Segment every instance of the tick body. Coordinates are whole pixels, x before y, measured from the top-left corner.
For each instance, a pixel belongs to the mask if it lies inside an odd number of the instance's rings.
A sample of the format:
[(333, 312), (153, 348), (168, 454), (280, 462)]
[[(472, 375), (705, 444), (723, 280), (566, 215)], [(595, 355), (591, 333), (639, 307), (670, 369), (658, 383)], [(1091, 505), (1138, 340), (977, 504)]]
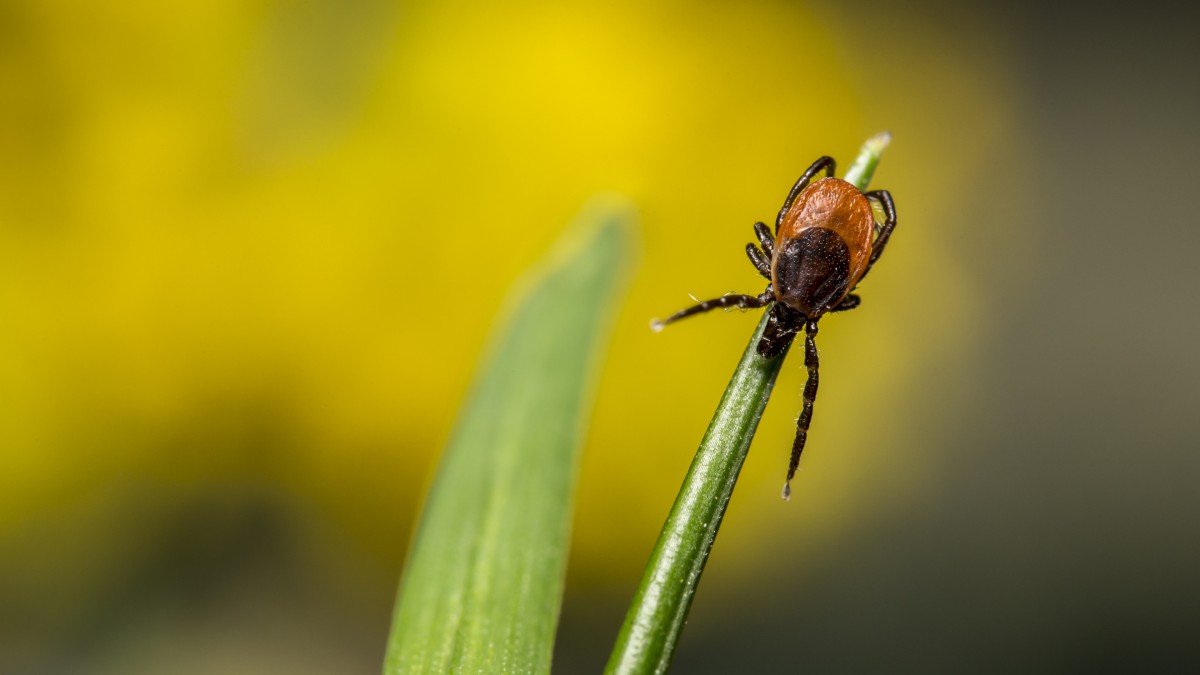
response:
[[(852, 184), (835, 178), (836, 161), (824, 156), (812, 164), (791, 189), (775, 221), (774, 235), (763, 222), (753, 225), (762, 249), (749, 243), (745, 250), (758, 272), (771, 282), (761, 295), (728, 295), (696, 304), (652, 325), (655, 329), (682, 318), (721, 307), (752, 308), (770, 306), (769, 321), (756, 350), (764, 357), (772, 358), (784, 352), (802, 330), (805, 335), (805, 365), (809, 373), (782, 497), (790, 498), (790, 485), (806, 442), (818, 385), (818, 356), (815, 344), (818, 322), (826, 313), (850, 310), (861, 302), (852, 292), (881, 255), (897, 222), (894, 204), (888, 191), (861, 192)], [(870, 202), (873, 198), (881, 203), (887, 220), (877, 228)], [(827, 176), (813, 183), (812, 179), (823, 170)]]
[(851, 184), (836, 178), (825, 178), (814, 183), (804, 190), (785, 214), (777, 234), (771, 268), (771, 278), (775, 300), (814, 320), (840, 302), (863, 275), (869, 259), (873, 235), (873, 213), (867, 198)]

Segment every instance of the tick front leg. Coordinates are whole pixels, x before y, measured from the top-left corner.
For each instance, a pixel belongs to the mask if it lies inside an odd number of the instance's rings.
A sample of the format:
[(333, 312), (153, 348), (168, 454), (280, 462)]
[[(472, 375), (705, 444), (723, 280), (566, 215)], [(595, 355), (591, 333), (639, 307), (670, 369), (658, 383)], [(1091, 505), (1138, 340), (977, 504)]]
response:
[(849, 294), (842, 299), (838, 304), (830, 309), (829, 312), (838, 312), (847, 311), (855, 308), (861, 304), (861, 298), (858, 296), (853, 294)]
[(655, 320), (651, 322), (651, 329), (657, 332), (661, 330), (665, 325), (690, 316), (719, 308), (730, 308), (735, 307), (743, 309), (758, 308), (765, 306), (774, 300), (774, 295), (769, 285), (767, 290), (759, 296), (741, 295), (732, 294), (701, 302), (696, 305), (679, 311), (664, 320)]
[(783, 500), (789, 500), (791, 493), (790, 483), (797, 469), (801, 455), (805, 446), (810, 425), (819, 382), (819, 362), (815, 339), (817, 331), (817, 321), (807, 321), (805, 328), (805, 365), (808, 371), (808, 376), (803, 394), (803, 407), (797, 422), (797, 432), (792, 449), (787, 476), (782, 493)]

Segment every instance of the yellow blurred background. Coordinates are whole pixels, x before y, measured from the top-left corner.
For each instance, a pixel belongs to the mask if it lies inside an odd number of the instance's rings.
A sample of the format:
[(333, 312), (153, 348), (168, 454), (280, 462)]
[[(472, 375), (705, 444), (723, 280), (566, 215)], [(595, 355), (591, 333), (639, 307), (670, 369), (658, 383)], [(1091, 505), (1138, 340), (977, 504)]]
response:
[[(1167, 275), (1187, 267), (1126, 232), (1126, 212), (1105, 204), (1124, 171), (1166, 173), (1139, 195), (1164, 193), (1186, 174), (1197, 136), (1182, 120), (1195, 92), (1165, 94), (1195, 51), (1165, 22), (1134, 23), (1103, 11), (1085, 21), (1024, 6), (720, 3), (235, 2), (75, 3), (16, 0), (0, 8), (0, 614), (0, 671), (19, 673), (376, 672), (393, 595), (422, 490), (509, 286), (539, 257), (589, 196), (604, 190), (629, 195), (642, 217), (641, 263), (613, 335), (583, 464), (558, 670), (598, 670), (664, 515), (755, 320), (753, 313), (701, 317), (654, 336), (646, 322), (700, 297), (762, 286), (741, 250), (811, 160), (832, 153), (847, 167), (863, 138), (885, 128), (895, 136), (873, 184), (894, 193), (901, 220), (887, 256), (863, 287), (863, 308), (822, 324), (822, 387), (810, 444), (791, 504), (778, 501), (804, 375), (795, 358), (784, 368), (717, 545), (680, 655), (682, 672), (723, 672), (755, 654), (786, 671), (788, 647), (801, 638), (818, 671), (881, 667), (952, 672), (988, 664), (1089, 664), (1061, 646), (1147, 616), (1161, 629), (1140, 645), (1171, 657), (1176, 613), (1197, 609), (1196, 585), (1113, 597), (1097, 590), (1147, 575), (1137, 558), (1061, 593), (1060, 575), (1128, 548), (1091, 520), (1132, 450), (1092, 424), (1116, 425), (1143, 442), (1144, 492), (1116, 493), (1136, 510), (1169, 493), (1159, 515), (1197, 513), (1176, 482), (1198, 478), (1196, 433), (1174, 415), (1195, 387), (1196, 359), (1158, 363), (1152, 355), (1185, 352), (1195, 317), (1159, 334), (1149, 363), (1096, 380), (1098, 369), (1138, 359), (1129, 322), (1181, 279), (1138, 276), (1111, 259)], [(1197, 546), (1145, 535), (1139, 546), (1179, 582)], [(1141, 212), (1177, 241), (1195, 242), (1185, 206), (1148, 198)], [(1133, 415), (1105, 386), (1165, 401)], [(989, 661), (993, 636), (1009, 636), (1008, 661)], [(1075, 613), (1114, 617), (1099, 627), (1075, 622)], [(1034, 549), (1025, 528), (1049, 522)]]

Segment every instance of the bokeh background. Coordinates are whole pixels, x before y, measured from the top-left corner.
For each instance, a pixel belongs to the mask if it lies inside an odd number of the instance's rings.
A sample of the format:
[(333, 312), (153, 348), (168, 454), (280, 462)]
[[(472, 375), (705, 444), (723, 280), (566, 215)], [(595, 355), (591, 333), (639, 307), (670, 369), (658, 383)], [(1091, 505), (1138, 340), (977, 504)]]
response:
[(894, 193), (902, 219), (888, 254), (863, 286), (864, 307), (822, 324), (822, 387), (811, 442), (790, 504), (778, 500), (804, 372), (787, 364), (756, 439), (677, 655), (678, 672), (1180, 672), (1200, 670), (1200, 437), (1193, 409), (1200, 396), (1196, 202), (1200, 65), (1196, 10), (1151, 2), (1125, 8), (1031, 3), (539, 2), (70, 2), (15, 0), (0, 5), (0, 665), (3, 673), (377, 673), (394, 593), (422, 490), (506, 291), (594, 192), (626, 193), (642, 214), (641, 265), (615, 328), (585, 454), (556, 671), (596, 673), (604, 661), (651, 544), (756, 317), (737, 313), (695, 319), (653, 336), (646, 323), (698, 297), (761, 286), (741, 250), (755, 220), (770, 218), (797, 175), (821, 153), (848, 162), (866, 135), (889, 128), (895, 139), (873, 183)]

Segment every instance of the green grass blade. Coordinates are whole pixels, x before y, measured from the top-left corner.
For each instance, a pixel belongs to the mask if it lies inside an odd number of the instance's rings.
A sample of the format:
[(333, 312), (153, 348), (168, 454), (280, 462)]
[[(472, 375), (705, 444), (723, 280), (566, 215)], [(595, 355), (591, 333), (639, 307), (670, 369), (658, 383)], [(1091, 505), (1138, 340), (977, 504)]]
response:
[[(755, 349), (768, 320), (765, 312), (739, 363), (704, 436), (659, 537), (621, 629), (605, 672), (623, 674), (664, 673), (668, 668), (688, 614), (701, 575), (733, 491), (739, 473), (785, 355), (765, 360)], [(891, 136), (883, 132), (868, 140), (844, 177), (860, 189), (865, 189)]]
[(407, 563), (395, 609), (384, 667), (384, 673), (548, 673), (564, 581), (578, 456), (600, 356), (606, 344), (615, 303), (627, 271), (632, 242), (633, 213), (623, 201), (594, 202), (510, 302), (509, 318), (491, 338), (490, 354), (479, 374), (440, 462)]

